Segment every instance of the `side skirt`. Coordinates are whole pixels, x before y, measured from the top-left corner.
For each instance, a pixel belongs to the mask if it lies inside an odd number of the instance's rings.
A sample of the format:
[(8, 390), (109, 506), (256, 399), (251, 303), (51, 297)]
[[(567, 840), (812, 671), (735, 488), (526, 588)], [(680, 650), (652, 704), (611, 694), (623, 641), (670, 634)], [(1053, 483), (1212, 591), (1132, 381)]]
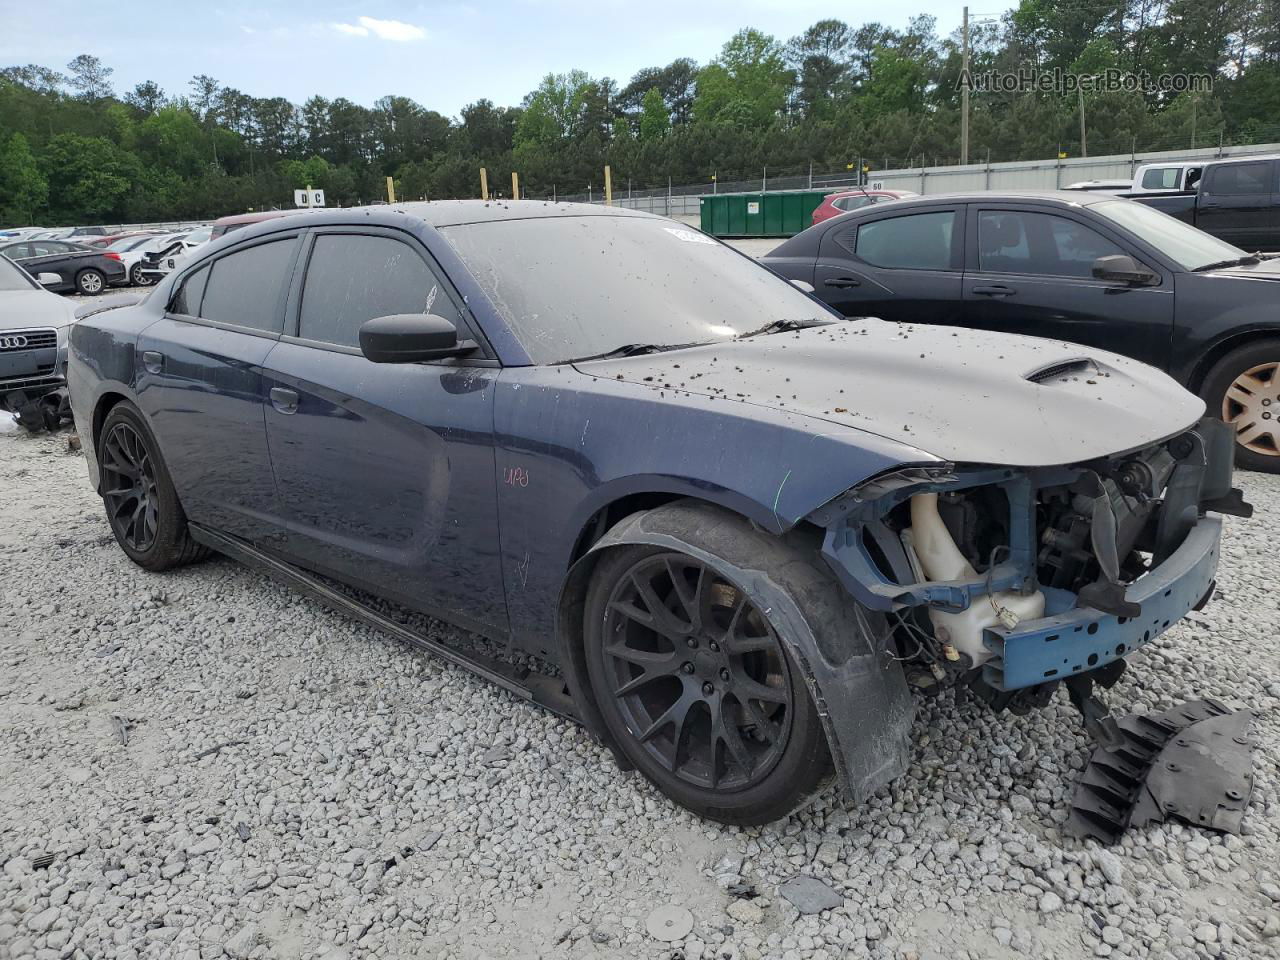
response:
[(425, 651), (451, 664), (461, 667), (550, 712), (580, 723), (575, 704), (563, 679), (548, 676), (489, 657), (465, 653), (431, 639), (392, 620), (373, 609), (335, 590), (310, 573), (273, 557), (237, 538), (191, 523), (189, 527), (192, 538), (211, 549), (267, 574), (332, 609), (355, 619), (415, 648)]

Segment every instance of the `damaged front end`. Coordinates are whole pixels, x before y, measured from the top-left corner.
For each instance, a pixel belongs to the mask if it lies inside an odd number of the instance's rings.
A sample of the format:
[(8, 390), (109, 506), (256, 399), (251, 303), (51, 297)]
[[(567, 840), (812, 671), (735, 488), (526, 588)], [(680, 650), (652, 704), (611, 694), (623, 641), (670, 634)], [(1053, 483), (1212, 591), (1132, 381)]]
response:
[(950, 465), (906, 468), (874, 478), (811, 513), (808, 519), (826, 530), (822, 554), (849, 592), (870, 610), (883, 612), (890, 626), (882, 639), (886, 653), (903, 662), (910, 685), (930, 695), (952, 686), (965, 689), (995, 708), (1021, 713), (1046, 705), (1061, 684), (1083, 715), (1086, 729), (1106, 751), (1120, 751), (1126, 744), (1124, 732), (1094, 694), (1095, 683), (1108, 688), (1121, 677), (1127, 657), (1210, 599), (1218, 561), (1223, 513), (1248, 517), (1252, 509), (1232, 486), (1232, 434), (1225, 424), (1207, 417), (1182, 435), (1133, 452), (1069, 466), (1024, 469)]

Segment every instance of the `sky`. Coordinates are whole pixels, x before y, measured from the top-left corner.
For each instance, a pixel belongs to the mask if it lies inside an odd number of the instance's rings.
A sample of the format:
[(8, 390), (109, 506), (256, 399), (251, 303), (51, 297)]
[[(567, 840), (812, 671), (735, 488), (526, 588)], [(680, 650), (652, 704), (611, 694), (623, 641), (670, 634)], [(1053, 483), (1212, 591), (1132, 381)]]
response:
[(917, 12), (935, 15), (942, 36), (960, 27), (961, 0), (910, 0), (906, 3), (839, 6), (811, 0), (649, 0), (642, 4), (617, 0), (512, 0), (379, 3), (375, 0), (287, 2), (192, 0), (124, 4), (53, 0), (40, 3), (0, 0), (0, 66), (36, 63), (61, 70), (78, 53), (93, 54), (115, 70), (111, 80), (121, 95), (143, 80), (155, 80), (170, 96), (189, 93), (187, 81), (201, 73), (256, 97), (283, 96), (298, 104), (314, 94), (369, 104), (387, 93), (407, 96), (450, 117), (464, 105), (484, 97), (500, 105), (515, 105), (548, 73), (580, 68), (597, 77), (610, 76), (624, 85), (639, 68), (663, 65), (683, 55), (707, 63), (736, 30), (751, 25), (784, 41), (825, 17), (840, 17), (855, 26), (870, 20), (901, 28)]

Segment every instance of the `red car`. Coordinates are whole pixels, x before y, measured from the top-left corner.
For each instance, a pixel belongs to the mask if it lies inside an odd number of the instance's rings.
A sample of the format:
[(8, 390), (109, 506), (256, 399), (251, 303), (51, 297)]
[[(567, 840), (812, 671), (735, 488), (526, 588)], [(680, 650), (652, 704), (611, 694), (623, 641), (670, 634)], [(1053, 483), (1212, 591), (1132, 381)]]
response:
[(840, 214), (869, 205), (917, 195), (914, 191), (857, 188), (857, 189), (829, 194), (812, 214), (812, 224), (817, 224)]
[(154, 231), (144, 230), (132, 231), (89, 237), (77, 241), (89, 246), (105, 248), (118, 240), (137, 236), (156, 235)]

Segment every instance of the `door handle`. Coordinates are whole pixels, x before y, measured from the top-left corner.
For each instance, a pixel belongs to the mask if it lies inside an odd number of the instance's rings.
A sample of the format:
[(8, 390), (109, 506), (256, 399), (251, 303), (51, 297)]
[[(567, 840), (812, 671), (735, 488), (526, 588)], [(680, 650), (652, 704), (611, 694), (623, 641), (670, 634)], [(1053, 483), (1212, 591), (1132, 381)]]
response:
[(860, 281), (851, 277), (835, 277), (824, 280), (824, 286), (836, 288), (850, 288), (860, 286)]
[(145, 369), (148, 373), (155, 374), (161, 374), (163, 367), (164, 357), (162, 353), (155, 351), (144, 351), (142, 355), (143, 363)]
[(276, 410), (283, 414), (290, 415), (296, 413), (298, 408), (299, 396), (297, 392), (288, 388), (272, 387), (269, 393), (271, 403)]
[(972, 294), (995, 297), (1004, 297), (1016, 293), (1015, 289), (1005, 285), (994, 284), (992, 285), (978, 285), (971, 288)]

